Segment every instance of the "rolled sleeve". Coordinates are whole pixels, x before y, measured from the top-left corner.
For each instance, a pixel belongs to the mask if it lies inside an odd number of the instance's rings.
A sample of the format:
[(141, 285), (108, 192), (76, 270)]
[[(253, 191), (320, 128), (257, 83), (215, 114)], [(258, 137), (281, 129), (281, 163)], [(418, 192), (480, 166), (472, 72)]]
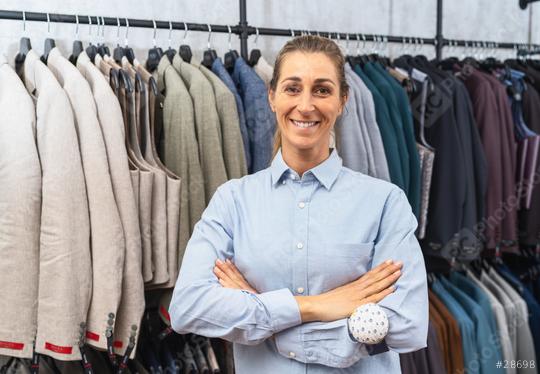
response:
[(351, 366), (363, 357), (369, 356), (364, 344), (359, 343), (350, 337), (348, 329), (348, 319), (342, 319), (331, 322), (314, 322), (308, 323), (285, 330), (275, 335), (276, 345), (279, 353), (284, 356), (303, 363), (319, 364), (336, 368), (345, 368)]
[(299, 307), (294, 297), (289, 289), (281, 289), (278, 290), (267, 292), (256, 296), (264, 305), (269, 315), (272, 322), (272, 326), (275, 331), (280, 331), (302, 323)]

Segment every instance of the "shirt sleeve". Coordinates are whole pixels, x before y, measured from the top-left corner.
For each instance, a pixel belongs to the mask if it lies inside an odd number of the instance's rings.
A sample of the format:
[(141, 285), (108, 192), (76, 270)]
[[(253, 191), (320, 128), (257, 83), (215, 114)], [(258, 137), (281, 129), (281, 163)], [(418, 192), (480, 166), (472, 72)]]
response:
[(311, 322), (290, 328), (275, 335), (275, 341), (279, 353), (284, 356), (304, 363), (319, 364), (336, 368), (345, 368), (351, 366), (363, 357), (369, 356), (364, 344), (359, 343), (350, 336), (348, 328), (348, 319), (342, 319), (331, 322)]
[(230, 183), (226, 183), (217, 190), (203, 214), (201, 220), (195, 225), (193, 234), (188, 243), (169, 309), (173, 329), (180, 334), (191, 333), (209, 337), (218, 337), (241, 344), (255, 345), (283, 330), (301, 324), (301, 318), (298, 305), (291, 292), (285, 288), (254, 295), (246, 291), (226, 288), (222, 287), (213, 273), (216, 258), (222, 260), (233, 257), (233, 226), (235, 221), (234, 204)]
[[(389, 259), (403, 262), (402, 275), (396, 284), (397, 288), (395, 292), (385, 298), (378, 304), (387, 315), (389, 322), (389, 330), (385, 338), (385, 345), (390, 349), (400, 353), (415, 351), (426, 346), (427, 342), (428, 314), (428, 304), (427, 283), (423, 255), (414, 233), (418, 223), (403, 191), (396, 188), (389, 195), (383, 209), (379, 231), (376, 238), (372, 268)], [(368, 346), (353, 340), (349, 333), (347, 319), (330, 322), (312, 322), (290, 328), (275, 335), (276, 346), (281, 355), (306, 363), (315, 363), (333, 367), (343, 368), (351, 366), (362, 358), (374, 354), (369, 352)]]
[(399, 353), (413, 352), (427, 346), (428, 321), (428, 296), (426, 271), (422, 252), (414, 234), (417, 226), (417, 221), (402, 189), (395, 188), (388, 197), (382, 214), (381, 222), (375, 244), (372, 268), (389, 259), (403, 262), (402, 275), (395, 284), (396, 290), (377, 304), (386, 312), (389, 322), (389, 330), (385, 340), (388, 348)]

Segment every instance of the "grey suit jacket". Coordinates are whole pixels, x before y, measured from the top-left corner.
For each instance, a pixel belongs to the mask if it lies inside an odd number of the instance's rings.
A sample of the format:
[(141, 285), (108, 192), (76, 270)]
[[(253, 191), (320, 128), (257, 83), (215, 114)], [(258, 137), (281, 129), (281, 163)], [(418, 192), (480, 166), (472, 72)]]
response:
[(32, 356), (32, 342), (36, 334), (38, 286), (39, 248), (41, 197), (41, 173), (40, 162), (36, 145), (36, 124), (34, 103), (21, 81), (2, 54), (0, 54), (0, 119), (0, 229), (0, 252), (2, 256), (0, 263), (0, 339), (0, 355), (28, 358)]
[(532, 335), (529, 325), (528, 310), (526, 303), (516, 290), (515, 291), (492, 267), (489, 271), (489, 277), (498, 285), (499, 285), (510, 298), (514, 304), (516, 312), (516, 329), (517, 347), (515, 351), (517, 360), (535, 361), (536, 357)]
[(180, 177), (182, 182), (180, 205), (180, 221), (178, 250), (179, 262), (180, 264), (194, 226), (199, 220), (205, 208), (205, 196), (203, 172), (200, 164), (199, 153), (194, 117), (192, 100), (185, 84), (165, 55), (158, 64), (157, 75), (158, 90), (164, 95), (163, 110), (163, 142), (160, 148), (165, 165)]
[(244, 146), (240, 130), (239, 118), (234, 95), (216, 75), (202, 65), (198, 65), (200, 70), (212, 85), (216, 101), (216, 105), (221, 128), (223, 156), (227, 172), (228, 179), (240, 178), (247, 174), (247, 167), (244, 150)]
[[(508, 321), (503, 306), (491, 291), (483, 284), (479, 281), (471, 271), (467, 270), (467, 277), (473, 282), (488, 296), (497, 324), (497, 331), (504, 360), (512, 361), (517, 359), (516, 358), (509, 335), (508, 326)], [(506, 372), (508, 374), (512, 374), (516, 373), (516, 368), (507, 367)]]
[[(92, 91), (96, 107), (99, 122), (105, 144), (114, 195), (123, 228), (125, 243), (125, 252), (122, 275), (122, 288), (119, 309), (115, 319), (115, 331), (122, 341), (127, 341), (129, 330), (125, 329), (133, 324), (138, 326), (144, 311), (144, 303), (143, 282), (141, 270), (141, 238), (136, 201), (138, 190), (134, 191), (132, 180), (132, 174), (129, 169), (128, 157), (125, 145), (125, 135), (121, 109), (117, 100), (107, 81), (96, 67), (92, 63), (84, 51), (77, 60), (77, 66), (88, 82)], [(100, 340), (104, 340), (104, 337), (100, 336)], [(122, 328), (125, 333), (120, 333)]]
[(61, 360), (80, 360), (78, 345), (80, 337), (80, 324), (86, 322), (92, 289), (92, 275), (90, 245), (89, 212), (81, 156), (71, 107), (68, 97), (48, 68), (40, 61), (38, 55), (31, 50), (27, 55), (24, 65), (24, 79), (27, 90), (35, 95), (37, 124), (37, 141), (42, 170), (42, 197), (37, 331), (36, 342), (36, 351)]
[(216, 189), (222, 184), (227, 181), (227, 174), (224, 159), (223, 160), (222, 137), (218, 114), (216, 108), (216, 102), (212, 86), (204, 76), (201, 71), (191, 64), (185, 62), (176, 54), (173, 60), (173, 65), (184, 81), (188, 89), (193, 101), (195, 123), (198, 139), (199, 155), (204, 178), (205, 200), (207, 205)]
[(335, 125), (336, 145), (343, 160), (344, 166), (359, 172), (369, 175), (370, 169), (369, 163), (371, 148), (365, 129), (365, 122), (362, 109), (358, 107), (361, 101), (360, 94), (357, 89), (355, 83), (352, 79), (351, 74), (346, 71), (346, 76), (347, 82), (350, 86), (349, 96), (342, 114), (337, 120)]
[(390, 178), (388, 166), (381, 135), (376, 119), (374, 102), (371, 92), (362, 80), (347, 64), (346, 66), (355, 84), (358, 89), (361, 100), (361, 106), (358, 108), (362, 110), (366, 128), (366, 136), (368, 137), (371, 148), (370, 158), (372, 159), (371, 167), (375, 169), (369, 172), (376, 177), (390, 182)]
[(89, 206), (90, 218), (93, 285), (91, 301), (87, 321), (87, 329), (88, 343), (98, 348), (106, 348), (105, 334), (108, 326), (107, 322), (111, 313), (115, 315), (120, 302), (122, 283), (122, 274), (125, 252), (125, 245), (123, 229), (113, 191), (107, 155), (101, 129), (98, 121), (96, 107), (90, 87), (78, 69), (59, 53), (58, 47), (49, 52), (48, 67), (61, 83), (70, 101), (75, 118), (75, 123), (78, 135)]

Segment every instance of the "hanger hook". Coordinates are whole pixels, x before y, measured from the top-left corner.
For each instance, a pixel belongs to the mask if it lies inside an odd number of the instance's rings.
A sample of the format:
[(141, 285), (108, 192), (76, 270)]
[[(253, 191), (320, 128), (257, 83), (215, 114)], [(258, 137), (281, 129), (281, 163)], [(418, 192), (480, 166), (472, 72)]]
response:
[(128, 42), (129, 28), (129, 19), (127, 18), (125, 18), (126, 24), (125, 42), (125, 45), (128, 46)]
[(188, 31), (188, 27), (186, 22), (183, 22), (184, 26), (184, 34), (183, 41), (185, 41), (187, 37)]
[(117, 40), (117, 44), (119, 47), (120, 43), (119, 44), (120, 36), (120, 21), (118, 16), (117, 19), (117, 36), (116, 34)]
[(295, 33), (293, 29), (290, 29), (291, 33), (291, 37), (294, 38), (295, 37)]
[(365, 50), (366, 44), (366, 38), (365, 34), (361, 34), (363, 42), (362, 49)]
[(356, 38), (357, 42), (356, 47), (356, 54), (359, 55), (360, 53), (360, 34), (356, 34)]
[(23, 34), (26, 34), (26, 12), (24, 11), (22, 11), (23, 23)]
[(210, 24), (207, 24), (209, 35), (208, 33), (208, 38), (207, 43), (208, 49), (211, 49), (211, 42), (210, 44), (211, 39), (212, 29)]
[(229, 25), (227, 25), (228, 31), (228, 43), (229, 51), (232, 50), (231, 42), (232, 36), (231, 26)]
[(100, 17), (98, 16), (96, 16), (97, 31), (96, 34), (97, 38), (96, 39), (99, 43), (100, 27)]
[(156, 21), (154, 20), (152, 20), (153, 24), (153, 47), (156, 48), (156, 40), (157, 28)]
[(89, 38), (91, 38), (92, 34), (92, 23), (91, 16), (88, 16), (89, 30)]
[(50, 17), (49, 13), (46, 13), (47, 19), (47, 24), (48, 34), (50, 34)]
[(104, 34), (105, 28), (105, 20), (104, 16), (100, 17), (102, 18), (102, 41), (104, 45), (105, 39), (105, 32)]
[(346, 35), (346, 45), (345, 50), (346, 48), (346, 53), (348, 56), (349, 52), (349, 40), (350, 38), (348, 32)]
[(169, 22), (169, 27), (168, 42), (168, 46), (169, 50), (171, 48), (172, 34), (172, 30), (173, 30), (172, 26), (172, 22), (170, 20)]
[(256, 28), (256, 37), (254, 42), (254, 46), (258, 46), (257, 45), (259, 37), (259, 28), (256, 27), (255, 30)]
[(79, 38), (79, 17), (80, 16), (76, 15), (75, 14), (76, 22), (75, 39), (78, 40)]

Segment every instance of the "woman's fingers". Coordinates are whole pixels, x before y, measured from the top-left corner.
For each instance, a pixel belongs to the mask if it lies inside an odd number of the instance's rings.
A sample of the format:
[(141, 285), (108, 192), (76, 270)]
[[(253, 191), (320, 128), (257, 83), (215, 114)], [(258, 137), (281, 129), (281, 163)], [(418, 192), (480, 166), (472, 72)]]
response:
[(393, 262), (389, 264), (387, 263), (383, 263), (384, 266), (379, 265), (368, 272), (358, 279), (357, 283), (362, 285), (366, 287), (394, 274), (397, 271), (401, 270), (402, 266), (403, 266), (402, 262)]
[(362, 290), (363, 298), (370, 297), (393, 285), (397, 281), (401, 275), (401, 270), (398, 270), (386, 277), (376, 282), (371, 284)]
[(380, 302), (381, 301), (387, 296), (391, 294), (395, 291), (395, 286), (391, 286), (365, 299), (362, 303), (362, 304), (375, 303), (375, 304)]

